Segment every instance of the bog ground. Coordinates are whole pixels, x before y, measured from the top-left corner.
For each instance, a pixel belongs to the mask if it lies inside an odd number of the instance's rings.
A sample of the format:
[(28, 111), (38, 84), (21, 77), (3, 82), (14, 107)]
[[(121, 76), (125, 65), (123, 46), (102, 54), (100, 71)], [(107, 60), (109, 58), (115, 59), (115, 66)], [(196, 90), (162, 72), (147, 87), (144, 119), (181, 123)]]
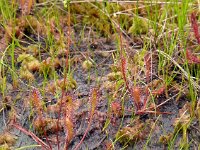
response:
[(57, 0), (53, 1), (47, 0), (0, 0), (0, 7), (0, 131), (0, 150), (17, 150), (30, 149), (61, 150), (65, 149), (74, 150), (97, 149), (101, 150), (136, 149), (154, 149), (158, 150), (169, 149), (187, 149), (196, 150), (200, 149), (200, 37), (199, 28), (200, 4), (199, 0), (137, 1), (95, 1)]

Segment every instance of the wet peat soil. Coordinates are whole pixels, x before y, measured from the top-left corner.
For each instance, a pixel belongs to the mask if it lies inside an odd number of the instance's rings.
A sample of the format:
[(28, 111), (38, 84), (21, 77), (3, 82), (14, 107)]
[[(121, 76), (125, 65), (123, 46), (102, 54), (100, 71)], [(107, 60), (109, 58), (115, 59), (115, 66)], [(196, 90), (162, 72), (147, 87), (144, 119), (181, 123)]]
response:
[[(173, 96), (177, 94), (172, 91), (168, 91), (169, 97), (167, 98), (164, 93), (155, 98), (155, 103), (158, 105), (169, 98), (170, 100), (160, 107), (159, 111), (164, 112), (169, 112), (172, 114), (162, 114), (158, 115), (147, 113), (140, 115), (134, 115), (135, 106), (131, 97), (127, 92), (122, 100), (124, 92), (118, 92), (119, 96), (112, 100), (124, 105), (124, 110), (118, 109), (123, 113), (117, 116), (111, 113), (109, 102), (112, 96), (114, 91), (109, 89), (105, 83), (109, 80), (108, 74), (112, 72), (112, 66), (114, 67), (113, 57), (117, 52), (117, 47), (115, 41), (109, 40), (105, 38), (93, 37), (92, 38), (89, 31), (85, 33), (86, 37), (91, 37), (92, 41), (88, 39), (80, 39), (79, 31), (76, 31), (75, 41), (81, 41), (77, 47), (71, 44), (70, 53), (70, 57), (76, 59), (76, 63), (70, 64), (73, 71), (73, 77), (77, 84), (76, 88), (69, 92), (76, 101), (78, 108), (73, 114), (73, 129), (74, 133), (71, 141), (68, 146), (69, 149), (74, 149), (83, 136), (88, 124), (89, 118), (89, 99), (91, 89), (98, 86), (98, 101), (92, 123), (88, 133), (85, 138), (81, 146), (81, 149), (108, 149), (111, 144), (111, 139), (114, 143), (115, 147), (114, 149), (118, 149), (126, 147), (125, 149), (144, 149), (142, 148), (161, 150), (169, 148), (169, 145), (163, 144), (159, 141), (160, 137), (174, 132), (174, 119), (179, 116), (179, 111), (188, 100), (182, 95), (177, 101)], [(25, 146), (38, 144), (29, 136), (10, 125), (9, 125), (13, 116), (15, 116), (16, 122), (26, 129), (33, 132), (41, 139), (47, 143), (45, 135), (41, 135), (33, 128), (33, 122), (37, 115), (30, 106), (30, 98), (33, 94), (33, 89), (28, 86), (30, 84), (25, 80), (20, 80), (20, 89), (15, 89), (12, 85), (12, 79), (9, 73), (7, 75), (7, 83), (6, 87), (7, 91), (6, 96), (8, 100), (8, 104), (0, 113), (0, 132), (10, 132), (16, 139), (16, 143), (11, 146), (14, 149)], [(36, 72), (34, 73), (35, 79), (33, 86), (42, 90), (40, 99), (42, 99), (46, 107), (57, 103), (60, 95), (57, 97), (47, 90), (47, 84), (54, 81), (48, 77), (47, 79), (47, 83), (44, 88), (43, 77)], [(57, 149), (56, 135), (59, 134), (60, 148), (64, 147), (66, 132), (64, 128), (59, 131), (52, 130), (53, 127), (49, 127), (47, 134), (48, 139), (53, 149)], [(134, 130), (131, 134), (135, 132), (136, 136), (126, 146), (126, 142), (115, 141), (116, 133), (124, 127), (132, 127)], [(189, 141), (193, 141), (189, 149), (195, 149), (200, 138), (200, 134), (198, 128), (198, 122), (194, 121), (188, 131), (188, 135)], [(83, 61), (88, 58), (91, 58), (96, 64), (88, 71), (82, 68)], [(173, 142), (172, 149), (179, 149), (179, 144), (183, 134), (178, 134)], [(44, 113), (50, 118), (57, 118), (59, 115), (49, 112)], [(62, 67), (56, 70), (57, 72), (62, 72)], [(63, 78), (63, 74), (60, 73), (60, 78)], [(140, 135), (136, 130), (142, 131)], [(28, 149), (41, 149), (38, 147)], [(153, 80), (157, 79), (156, 75)], [(144, 126), (141, 128), (137, 126)], [(155, 69), (154, 73), (157, 74)], [(29, 40), (25, 38), (23, 40)], [(46, 57), (44, 53), (44, 59)], [(1, 100), (3, 97), (1, 94)]]

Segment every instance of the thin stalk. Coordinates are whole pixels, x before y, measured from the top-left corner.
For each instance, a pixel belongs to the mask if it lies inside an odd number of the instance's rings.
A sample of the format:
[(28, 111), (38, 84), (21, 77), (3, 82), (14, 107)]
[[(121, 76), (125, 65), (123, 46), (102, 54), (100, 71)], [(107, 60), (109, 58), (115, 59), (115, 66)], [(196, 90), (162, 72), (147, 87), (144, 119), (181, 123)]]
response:
[(76, 146), (74, 150), (78, 150), (83, 142), (86, 136), (89, 131), (90, 127), (92, 123), (93, 118), (97, 104), (98, 100), (98, 93), (97, 88), (94, 88), (93, 90), (92, 88), (90, 100), (91, 106), (90, 114), (89, 121), (88, 125), (82, 138), (78, 145)]
[[(67, 71), (69, 68), (68, 69), (69, 65), (68, 67), (69, 63), (68, 58), (70, 50), (70, 42), (71, 44), (70, 35), (71, 31), (70, 24), (71, 23), (70, 16), (70, 4), (69, 2), (67, 6), (68, 10), (68, 16), (67, 23), (68, 27), (67, 38), (67, 45), (66, 56), (66, 60), (65, 65), (66, 69), (64, 73), (64, 88), (62, 88), (62, 93), (61, 98), (60, 109), (58, 114), (57, 129), (56, 136), (57, 142), (57, 146), (58, 150), (60, 150), (60, 144), (58, 132), (59, 127), (59, 123), (61, 115), (62, 105), (65, 93), (65, 89), (67, 80)], [(66, 145), (66, 150), (68, 149)]]

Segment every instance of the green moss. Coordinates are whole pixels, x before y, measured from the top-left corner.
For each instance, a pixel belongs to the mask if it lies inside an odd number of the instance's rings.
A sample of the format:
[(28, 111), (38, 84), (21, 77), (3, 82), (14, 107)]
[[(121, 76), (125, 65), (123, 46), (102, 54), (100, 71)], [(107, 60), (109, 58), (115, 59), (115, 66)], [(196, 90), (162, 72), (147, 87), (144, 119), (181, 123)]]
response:
[(94, 5), (86, 3), (83, 3), (79, 4), (75, 4), (70, 6), (72, 14), (82, 14), (81, 19), (77, 20), (73, 17), (72, 16), (72, 21), (82, 23), (82, 24), (95, 27), (98, 32), (105, 36), (109, 36), (114, 33), (114, 31), (111, 19), (115, 20), (118, 23), (120, 23), (121, 27), (127, 29), (130, 27), (131, 23), (131, 17), (127, 15), (123, 14), (118, 15), (114, 15), (116, 12), (121, 11), (126, 9), (122, 7), (122, 6), (116, 3), (93, 3)]
[(85, 60), (82, 64), (82, 68), (85, 70), (89, 71), (92, 67), (93, 65), (91, 61), (89, 60)]
[(144, 124), (140, 124), (134, 127), (126, 127), (122, 128), (118, 133), (117, 132), (116, 139), (118, 139), (120, 143), (124, 144), (126, 143), (130, 143), (128, 144), (134, 143), (139, 140), (140, 140), (142, 136), (141, 134), (142, 134), (141, 130), (143, 130), (144, 126)]
[(148, 31), (148, 25), (146, 21), (146, 20), (143, 19), (136, 16), (135, 16), (133, 20), (132, 26), (129, 28), (128, 33), (130, 33), (134, 35), (142, 34), (146, 34)]
[(35, 79), (33, 74), (25, 67), (21, 67), (20, 70), (19, 74), (20, 78), (30, 81), (33, 81)]

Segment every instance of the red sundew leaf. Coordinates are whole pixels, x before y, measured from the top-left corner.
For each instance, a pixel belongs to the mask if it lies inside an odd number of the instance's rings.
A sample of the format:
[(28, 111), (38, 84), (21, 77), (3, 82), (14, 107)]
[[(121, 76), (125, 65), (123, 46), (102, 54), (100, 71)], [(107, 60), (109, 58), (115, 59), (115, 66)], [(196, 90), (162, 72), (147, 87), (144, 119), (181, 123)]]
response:
[(123, 78), (126, 85), (126, 87), (131, 94), (131, 90), (128, 83), (126, 76), (126, 60), (123, 56), (121, 59), (121, 69)]
[(20, 0), (20, 6), (22, 10), (22, 14), (25, 15), (29, 15), (30, 13), (30, 11), (33, 5), (34, 5), (34, 1), (32, 0)]
[(186, 57), (189, 62), (189, 63), (194, 64), (200, 64), (200, 57), (199, 59), (196, 55), (192, 54), (192, 52), (191, 51), (187, 49), (186, 52)]
[(122, 108), (120, 103), (118, 102), (112, 102), (111, 105), (111, 109), (113, 114), (117, 116), (120, 116), (122, 112), (121, 113)]
[(159, 89), (152, 91), (152, 94), (155, 95), (160, 95), (165, 91), (166, 87), (164, 86)]
[(66, 148), (67, 148), (69, 143), (70, 143), (73, 138), (74, 134), (73, 128), (74, 126), (73, 122), (70, 117), (66, 117), (65, 120), (65, 125), (67, 130), (66, 141)]
[(125, 83), (126, 87), (132, 98), (134, 102), (135, 106), (137, 109), (137, 110), (141, 109), (142, 103), (140, 99), (140, 89), (137, 87), (131, 88), (129, 85), (128, 81), (126, 77), (126, 60), (122, 55), (121, 60), (121, 68), (123, 79)]
[(143, 104), (142, 105), (141, 98), (141, 91), (139, 87), (134, 87), (132, 90), (132, 96), (135, 104), (137, 108), (137, 110), (140, 110)]
[(97, 88), (93, 88), (91, 91), (90, 97), (91, 109), (91, 115), (93, 116), (94, 113), (98, 102), (98, 92)]
[(126, 59), (123, 57), (121, 57), (121, 68), (123, 79), (125, 83), (126, 87), (132, 98), (134, 102), (135, 106), (137, 109), (138, 110), (140, 110), (143, 104), (143, 102), (142, 104), (140, 97), (141, 99), (141, 92), (139, 87), (135, 87), (131, 88), (129, 85), (128, 81), (126, 77)]
[(150, 81), (150, 77), (151, 65), (151, 57), (149, 53), (145, 55), (144, 60), (146, 68), (146, 70), (145, 74), (147, 83)]
[(42, 102), (40, 98), (40, 94), (38, 90), (36, 89), (34, 89), (32, 93), (32, 101), (36, 111), (38, 115), (42, 118), (43, 110)]
[[(42, 124), (46, 122), (45, 121), (43, 117), (44, 110), (43, 109), (41, 98), (40, 93), (37, 89), (33, 89), (32, 96), (32, 101), (35, 108), (37, 114), (39, 118), (38, 117), (39, 121), (38, 119), (39, 122), (37, 122)], [(44, 126), (41, 126), (41, 127), (44, 132), (44, 135), (46, 139), (48, 144), (49, 144), (50, 149), (52, 149), (50, 144), (45, 130), (44, 130)]]
[(25, 3), (25, 0), (20, 0), (19, 2), (20, 4), (20, 6), (22, 9)]
[(198, 44), (200, 44), (200, 36), (198, 28), (198, 23), (196, 18), (196, 14), (193, 12), (191, 15), (191, 25), (193, 29), (195, 36), (197, 40)]

